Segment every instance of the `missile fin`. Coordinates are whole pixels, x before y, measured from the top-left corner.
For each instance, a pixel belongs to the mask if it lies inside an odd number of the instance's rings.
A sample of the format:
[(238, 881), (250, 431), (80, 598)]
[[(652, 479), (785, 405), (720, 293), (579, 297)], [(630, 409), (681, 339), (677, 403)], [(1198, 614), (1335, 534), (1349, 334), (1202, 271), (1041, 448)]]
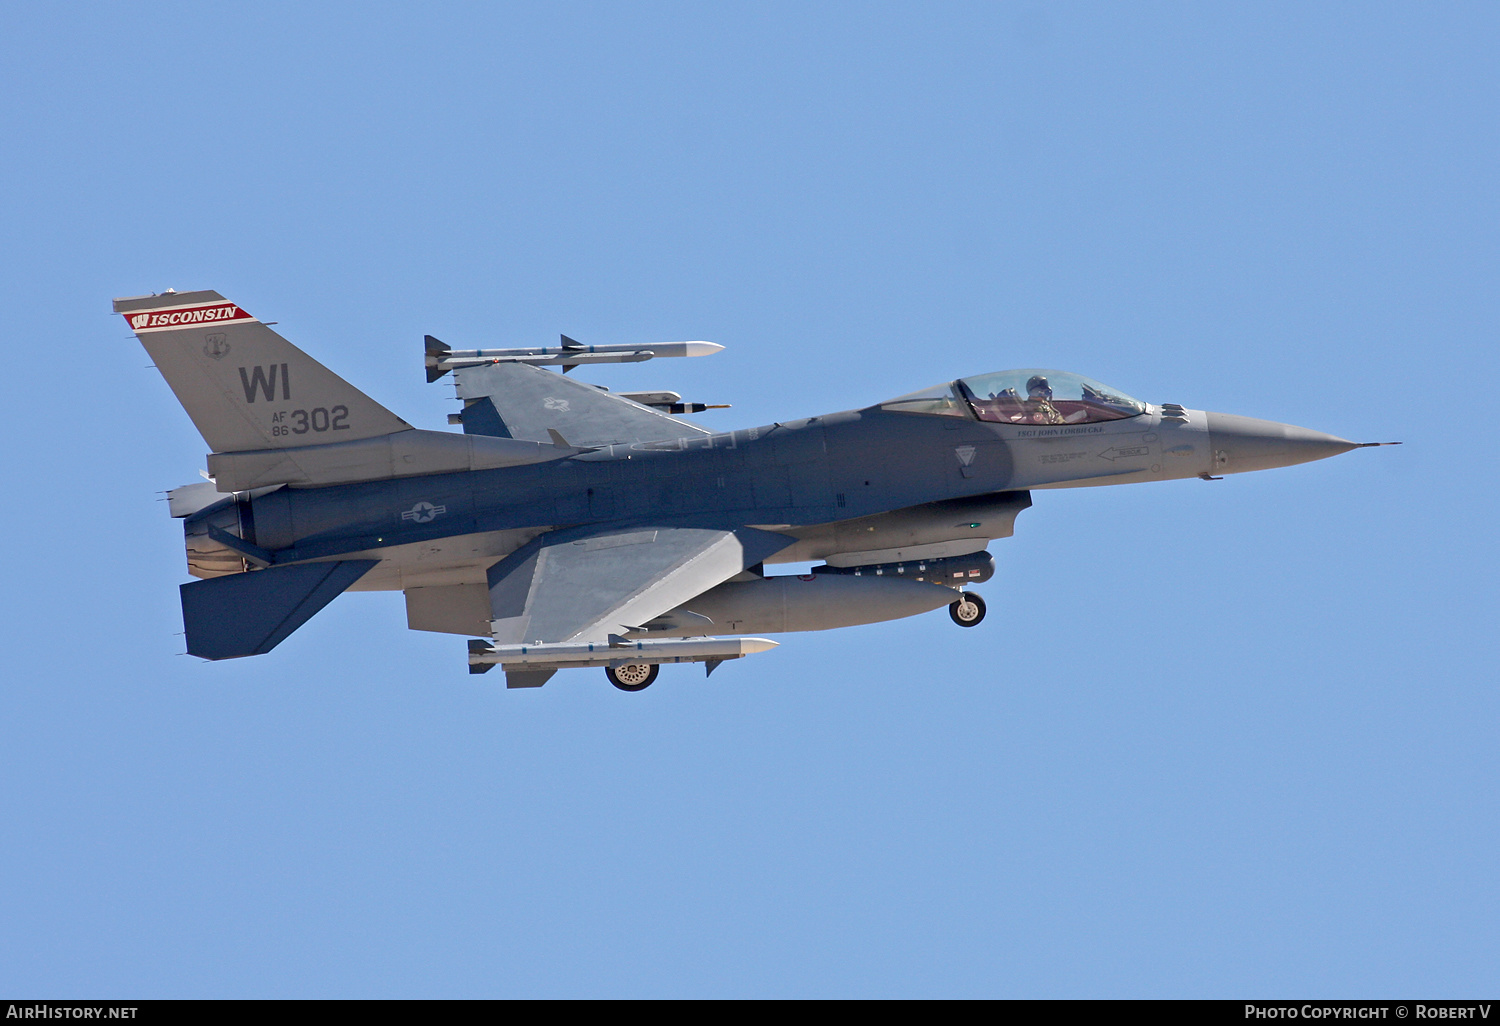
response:
[(442, 363), (442, 358), (451, 351), (451, 347), (430, 335), (424, 335), (425, 351), (425, 366), (428, 383), (432, 383), (448, 373), (449, 368)]
[(545, 669), (507, 669), (505, 673), (506, 679), (506, 685), (507, 689), (542, 687), (557, 671), (554, 667)]

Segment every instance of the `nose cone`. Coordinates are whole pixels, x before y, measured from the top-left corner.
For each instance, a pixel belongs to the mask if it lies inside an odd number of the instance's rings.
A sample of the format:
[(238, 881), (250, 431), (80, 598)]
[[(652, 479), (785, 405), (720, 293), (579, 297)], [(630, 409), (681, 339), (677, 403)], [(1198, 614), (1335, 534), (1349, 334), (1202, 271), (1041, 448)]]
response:
[(1209, 412), (1206, 417), (1216, 473), (1231, 473), (1284, 467), (1334, 456), (1358, 447), (1356, 443), (1328, 434), (1292, 425), (1240, 416)]

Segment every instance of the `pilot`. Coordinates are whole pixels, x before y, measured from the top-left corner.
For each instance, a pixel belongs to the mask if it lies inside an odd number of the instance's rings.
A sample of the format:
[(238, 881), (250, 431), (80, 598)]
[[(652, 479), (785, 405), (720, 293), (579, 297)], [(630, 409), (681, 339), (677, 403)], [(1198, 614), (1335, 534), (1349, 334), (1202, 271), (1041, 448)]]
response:
[(1032, 423), (1045, 424), (1063, 424), (1067, 421), (1052, 403), (1053, 393), (1046, 377), (1042, 375), (1034, 375), (1027, 382), (1028, 406)]

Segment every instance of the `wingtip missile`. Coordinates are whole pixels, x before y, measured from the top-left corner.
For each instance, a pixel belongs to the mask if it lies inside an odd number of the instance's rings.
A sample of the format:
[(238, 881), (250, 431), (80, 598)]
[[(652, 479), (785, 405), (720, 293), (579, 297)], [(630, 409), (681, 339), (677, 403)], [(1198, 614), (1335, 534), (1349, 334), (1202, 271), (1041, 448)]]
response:
[(585, 364), (624, 363), (641, 362), (657, 358), (707, 357), (723, 350), (725, 346), (705, 341), (668, 342), (633, 344), (585, 345), (565, 335), (560, 335), (561, 346), (503, 349), (454, 349), (428, 334), (425, 338), (424, 360), (428, 383), (436, 381), (451, 370), (467, 367), (513, 362), (541, 366), (561, 366), (568, 369)]
[(725, 409), (732, 408), (730, 404), (709, 404), (694, 402), (683, 402), (681, 394), (671, 391), (652, 391), (648, 392), (627, 392), (613, 393), (619, 397), (660, 411), (672, 415), (696, 413), (711, 409)]

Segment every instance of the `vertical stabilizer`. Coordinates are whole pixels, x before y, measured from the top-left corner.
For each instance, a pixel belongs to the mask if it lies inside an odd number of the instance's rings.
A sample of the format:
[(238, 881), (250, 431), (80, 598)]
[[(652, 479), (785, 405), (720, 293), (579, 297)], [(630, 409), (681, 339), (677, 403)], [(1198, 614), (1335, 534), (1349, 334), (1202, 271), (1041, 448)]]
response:
[(113, 310), (123, 315), (212, 450), (219, 453), (297, 447), (372, 438), (407, 429), (411, 426), (215, 291), (201, 291), (115, 299)]

